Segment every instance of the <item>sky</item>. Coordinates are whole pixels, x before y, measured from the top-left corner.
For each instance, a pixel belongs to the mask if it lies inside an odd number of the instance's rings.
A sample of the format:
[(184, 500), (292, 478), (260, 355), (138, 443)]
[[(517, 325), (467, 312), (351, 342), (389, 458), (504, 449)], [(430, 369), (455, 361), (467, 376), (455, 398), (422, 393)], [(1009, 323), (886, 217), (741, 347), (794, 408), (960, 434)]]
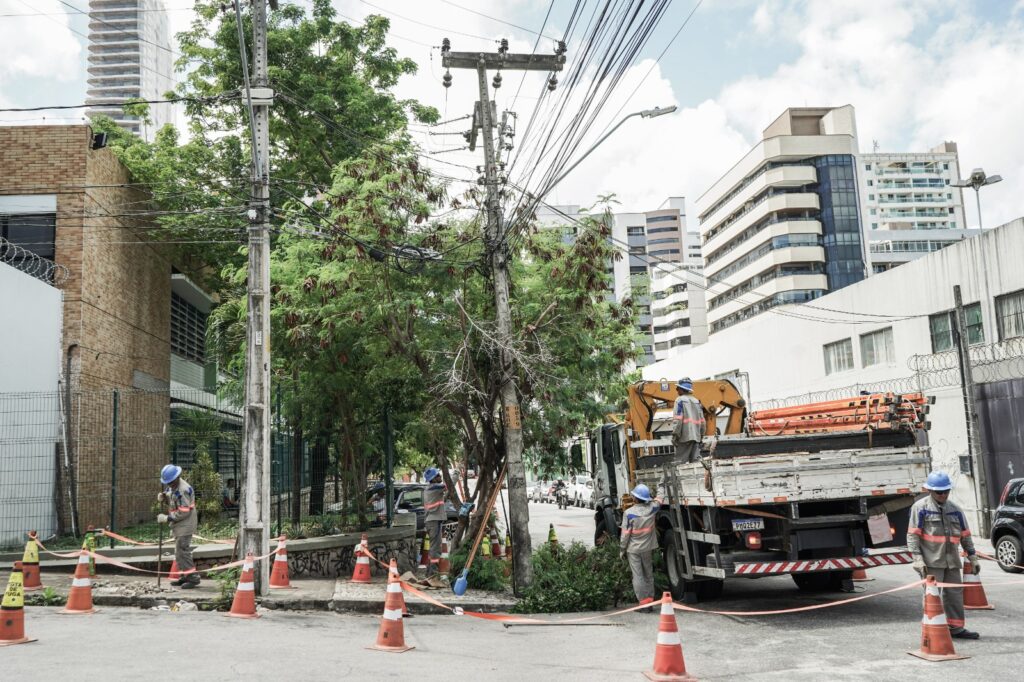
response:
[[(678, 106), (677, 112), (651, 120), (631, 118), (550, 193), (549, 202), (590, 206), (601, 195), (614, 194), (623, 211), (653, 210), (669, 196), (685, 196), (689, 205), (758, 141), (761, 131), (788, 106), (855, 106), (861, 152), (922, 152), (946, 140), (958, 142), (962, 174), (978, 166), (1005, 179), (981, 191), (985, 225), (992, 227), (1024, 214), (1024, 137), (1019, 131), (1024, 109), (1024, 0), (702, 0), (674, 0), (635, 65), (627, 72), (582, 145), (579, 154), (626, 114), (656, 106)], [(360, 21), (369, 14), (383, 14), (392, 20), (391, 46), (420, 65), (418, 74), (402, 79), (395, 94), (437, 107), (445, 121), (469, 113), (477, 96), (474, 73), (454, 70), (452, 88), (443, 88), (439, 44), (447, 36), (454, 50), (495, 50), (497, 39), (508, 38), (513, 52), (551, 53), (555, 37), (562, 37), (575, 0), (508, 0), (502, 3), (473, 0), (333, 0), (343, 20)], [(0, 0), (0, 109), (83, 103), (85, 98), (87, 19), (72, 8), (87, 10), (88, 0)], [(460, 146), (464, 120), (429, 129), (414, 126), (413, 135), (426, 153), (455, 165), (435, 163), (434, 167), (471, 181), (482, 152), (444, 151)], [(544, 75), (529, 75), (520, 89), (518, 74), (508, 73), (495, 96), (499, 108), (517, 112), (521, 130), (536, 109)], [(81, 122), (80, 111), (0, 112), (1, 124), (70, 123)], [(192, 18), (189, 0), (163, 0), (173, 31), (185, 29)], [(968, 224), (977, 225), (973, 196), (965, 196)], [(526, 178), (526, 154), (512, 170), (512, 180)], [(580, 45), (571, 40), (566, 54), (570, 64)], [(284, 3), (308, 4), (308, 0), (280, 0)], [(598, 0), (589, 0), (585, 12), (591, 12)]]

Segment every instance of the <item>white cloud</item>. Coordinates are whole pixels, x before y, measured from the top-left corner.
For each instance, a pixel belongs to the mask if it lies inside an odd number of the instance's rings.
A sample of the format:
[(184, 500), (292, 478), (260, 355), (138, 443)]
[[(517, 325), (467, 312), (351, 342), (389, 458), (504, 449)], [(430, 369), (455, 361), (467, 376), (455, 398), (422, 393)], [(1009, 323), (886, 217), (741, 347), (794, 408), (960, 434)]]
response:
[[(21, 15), (5, 17), (0, 23), (0, 85), (16, 77), (38, 77), (67, 82), (82, 77), (80, 54), (82, 50), (78, 37), (68, 29), (68, 16), (62, 12), (66, 9), (55, 0), (34, 0), (30, 3), (13, 0), (0, 0), (0, 14)], [(44, 16), (30, 16), (34, 12)]]

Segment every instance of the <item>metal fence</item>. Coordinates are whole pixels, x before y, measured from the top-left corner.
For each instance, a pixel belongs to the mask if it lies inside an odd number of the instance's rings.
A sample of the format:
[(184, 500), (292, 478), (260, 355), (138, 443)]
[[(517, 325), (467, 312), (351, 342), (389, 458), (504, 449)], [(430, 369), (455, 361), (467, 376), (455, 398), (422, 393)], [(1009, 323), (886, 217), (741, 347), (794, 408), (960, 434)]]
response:
[[(159, 470), (169, 461), (191, 473), (201, 452), (207, 454), (225, 489), (196, 491), (201, 495), (240, 499), (242, 475), (242, 422), (238, 408), (205, 391), (148, 391), (135, 389), (30, 393), (0, 393), (0, 548), (23, 544), (26, 530), (37, 530), (41, 537), (77, 533), (91, 525), (116, 530), (151, 521), (157, 512), (156, 493), (160, 491)], [(274, 418), (271, 442), (271, 519), (277, 528), (290, 517), (294, 451), (291, 437)], [(309, 509), (310, 452), (303, 447), (300, 485), (302, 510)], [(323, 502), (329, 507), (342, 501), (338, 480), (327, 479)], [(237, 513), (225, 508), (220, 515), (227, 520)]]

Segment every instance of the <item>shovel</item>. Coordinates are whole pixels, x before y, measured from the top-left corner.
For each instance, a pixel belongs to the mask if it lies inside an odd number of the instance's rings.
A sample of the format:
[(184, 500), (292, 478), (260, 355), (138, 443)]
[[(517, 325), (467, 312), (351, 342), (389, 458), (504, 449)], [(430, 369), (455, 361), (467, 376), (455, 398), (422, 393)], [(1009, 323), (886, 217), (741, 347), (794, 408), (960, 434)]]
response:
[(158, 590), (161, 589), (162, 567), (162, 551), (164, 532), (164, 524), (159, 524), (158, 549), (158, 557), (157, 586)]
[(505, 468), (504, 466), (495, 482), (495, 486), (492, 491), (491, 496), (485, 509), (483, 515), (472, 549), (467, 559), (467, 563), (453, 585), (453, 591), (456, 595), (461, 596), (465, 594), (468, 586), (468, 574), (480, 543), (487, 527), (487, 520), (501, 490), (502, 483), (505, 475)]

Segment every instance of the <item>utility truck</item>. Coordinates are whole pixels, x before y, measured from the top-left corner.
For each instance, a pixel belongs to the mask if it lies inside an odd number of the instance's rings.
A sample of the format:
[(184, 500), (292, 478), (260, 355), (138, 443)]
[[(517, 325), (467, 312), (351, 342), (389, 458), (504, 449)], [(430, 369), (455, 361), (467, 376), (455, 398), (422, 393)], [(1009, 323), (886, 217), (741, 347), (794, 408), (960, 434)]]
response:
[(674, 597), (690, 601), (718, 597), (726, 580), (790, 574), (799, 589), (813, 591), (848, 590), (854, 570), (913, 561), (905, 545), (909, 511), (932, 467), (926, 440), (928, 400), (919, 395), (876, 394), (747, 414), (745, 401), (731, 381), (693, 381), (693, 394), (703, 405), (707, 425), (700, 462), (678, 461), (671, 441), (673, 404), (678, 394), (674, 382), (641, 381), (629, 386), (627, 411), (590, 433), (590, 461), (596, 478), (595, 543), (618, 534), (623, 512), (634, 503), (629, 490), (642, 482), (663, 502), (657, 518), (659, 541)]

